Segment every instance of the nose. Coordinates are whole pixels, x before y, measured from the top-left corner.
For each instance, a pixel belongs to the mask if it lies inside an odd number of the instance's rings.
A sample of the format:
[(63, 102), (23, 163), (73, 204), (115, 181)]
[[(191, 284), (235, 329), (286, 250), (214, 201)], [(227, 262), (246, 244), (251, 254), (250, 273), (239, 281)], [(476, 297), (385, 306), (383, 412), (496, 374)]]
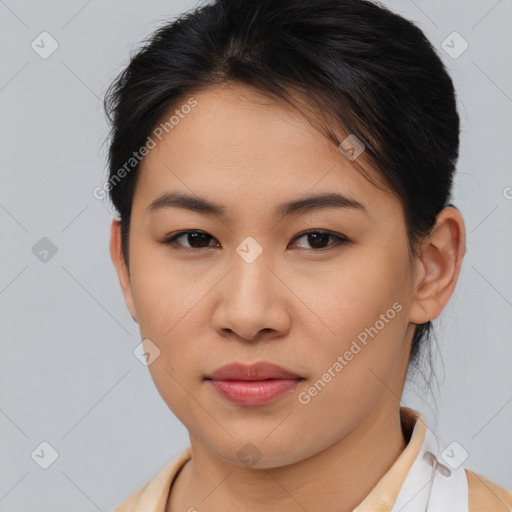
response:
[(245, 261), (236, 255), (233, 262), (233, 267), (226, 277), (219, 284), (218, 291), (220, 295), (212, 319), (213, 328), (223, 337), (228, 336), (248, 341), (267, 340), (284, 336), (290, 330), (290, 298), (286, 288), (276, 276), (275, 271), (268, 267), (268, 262), (261, 256), (251, 263)]

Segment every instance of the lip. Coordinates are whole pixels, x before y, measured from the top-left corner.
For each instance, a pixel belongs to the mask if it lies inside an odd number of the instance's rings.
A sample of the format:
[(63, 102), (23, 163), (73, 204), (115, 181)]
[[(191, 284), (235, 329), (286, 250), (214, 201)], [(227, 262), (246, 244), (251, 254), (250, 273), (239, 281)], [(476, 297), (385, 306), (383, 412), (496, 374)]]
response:
[(274, 364), (266, 362), (261, 362), (250, 365), (246, 365), (238, 363), (234, 363), (220, 367), (205, 378), (218, 393), (229, 401), (238, 405), (251, 406), (264, 405), (274, 402), (287, 393), (293, 390), (304, 378), (299, 375)]
[(222, 366), (206, 377), (212, 380), (240, 380), (247, 381), (273, 379), (293, 379), (302, 378), (301, 376), (272, 363), (266, 362), (260, 362), (250, 365), (246, 365), (239, 363), (234, 363)]

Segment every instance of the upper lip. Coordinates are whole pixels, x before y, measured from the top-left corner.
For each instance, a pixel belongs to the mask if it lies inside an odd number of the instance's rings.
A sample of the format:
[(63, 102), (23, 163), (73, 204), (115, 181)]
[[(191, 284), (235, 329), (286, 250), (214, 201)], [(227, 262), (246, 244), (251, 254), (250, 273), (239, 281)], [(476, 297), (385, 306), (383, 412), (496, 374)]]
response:
[(301, 376), (272, 363), (266, 362), (260, 362), (250, 365), (246, 365), (239, 363), (234, 363), (223, 366), (211, 373), (205, 378), (212, 380), (244, 380), (249, 381), (271, 379), (293, 379), (302, 378)]

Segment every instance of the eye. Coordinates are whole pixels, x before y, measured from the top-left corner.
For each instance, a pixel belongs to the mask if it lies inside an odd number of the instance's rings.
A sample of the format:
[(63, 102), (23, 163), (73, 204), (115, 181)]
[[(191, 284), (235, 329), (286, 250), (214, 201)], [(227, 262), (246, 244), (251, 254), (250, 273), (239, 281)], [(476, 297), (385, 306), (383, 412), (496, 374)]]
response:
[[(313, 250), (320, 251), (325, 249), (329, 249), (330, 246), (336, 246), (342, 244), (346, 244), (352, 242), (344, 236), (328, 231), (311, 230), (298, 236), (293, 240), (300, 240), (301, 238), (305, 238), (307, 243), (311, 245)], [(333, 239), (337, 242), (329, 244), (329, 239)], [(306, 250), (311, 248), (305, 247)]]
[[(215, 238), (204, 231), (190, 230), (180, 232), (164, 240), (162, 243), (166, 245), (176, 246), (180, 248), (189, 249), (202, 249), (216, 247), (210, 244)], [(329, 231), (315, 230), (310, 230), (295, 237), (293, 242), (304, 238), (311, 247), (298, 247), (300, 248), (311, 249), (315, 251), (319, 251), (327, 249), (331, 246), (350, 243), (351, 241), (344, 236)], [(327, 243), (333, 239), (336, 243)], [(188, 245), (183, 244), (182, 241), (186, 241)]]
[[(164, 245), (175, 245), (191, 249), (200, 248), (206, 248), (211, 247), (208, 242), (214, 238), (214, 237), (202, 231), (191, 230), (189, 231), (182, 231), (163, 241)], [(186, 240), (189, 244), (188, 246), (177, 242), (181, 239)]]

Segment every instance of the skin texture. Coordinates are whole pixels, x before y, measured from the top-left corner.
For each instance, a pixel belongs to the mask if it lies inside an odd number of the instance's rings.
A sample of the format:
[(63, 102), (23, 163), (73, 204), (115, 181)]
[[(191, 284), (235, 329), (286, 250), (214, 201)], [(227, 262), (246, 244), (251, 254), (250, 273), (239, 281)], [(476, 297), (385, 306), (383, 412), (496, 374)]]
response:
[[(359, 173), (350, 160), (292, 108), (242, 85), (228, 84), (196, 93), (197, 106), (145, 156), (133, 203), (129, 248), (130, 270), (122, 257), (119, 219), (112, 221), (110, 250), (127, 306), (140, 328), (142, 339), (150, 339), (161, 351), (149, 368), (155, 385), (170, 409), (188, 429), (193, 455), (175, 480), (166, 511), (200, 510), (292, 511), (297, 510), (349, 511), (359, 504), (398, 457), (406, 444), (400, 425), (399, 408), (415, 324), (438, 317), (456, 286), (465, 246), (464, 223), (459, 211), (449, 206), (443, 210), (431, 235), (421, 244), (419, 257), (411, 258), (400, 199), (390, 191), (377, 188)], [(224, 364), (234, 362), (249, 363), (268, 360), (300, 375), (306, 380), (275, 403), (256, 407), (235, 406), (217, 394), (203, 377)], [(378, 320), (397, 302), (402, 308), (306, 405), (299, 402), (297, 395), (311, 387), (349, 348), (359, 334)], [(277, 205), (309, 194), (338, 191), (360, 202), (368, 209), (324, 208), (277, 219), (271, 214)], [(172, 191), (199, 196), (226, 206), (226, 216), (222, 219), (176, 207), (146, 213), (147, 206), (163, 193)], [(235, 250), (250, 235), (261, 245), (262, 253), (249, 264)], [(161, 242), (182, 230), (198, 230), (211, 236), (199, 245), (185, 235), (172, 247)], [(236, 453), (250, 441), (261, 455), (254, 465), (248, 468)], [(310, 229), (329, 231), (349, 239), (351, 243), (338, 243), (336, 238), (297, 236)]]

